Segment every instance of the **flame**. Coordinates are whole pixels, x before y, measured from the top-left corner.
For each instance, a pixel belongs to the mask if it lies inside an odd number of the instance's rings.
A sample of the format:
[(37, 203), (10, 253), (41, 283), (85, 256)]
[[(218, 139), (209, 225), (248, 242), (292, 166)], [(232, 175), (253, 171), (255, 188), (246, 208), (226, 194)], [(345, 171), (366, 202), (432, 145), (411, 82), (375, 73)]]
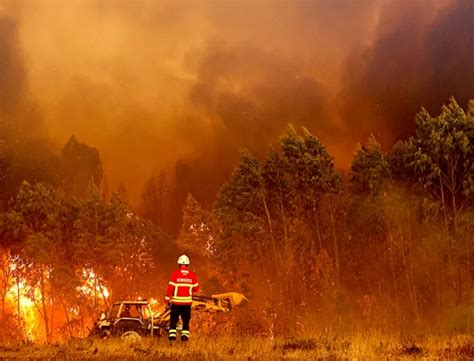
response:
[(20, 276), (13, 278), (12, 274), (19, 268), (14, 258), (8, 256), (9, 277), (12, 277), (9, 281), (11, 285), (6, 294), (6, 303), (13, 312), (14, 317), (18, 320), (18, 325), (24, 337), (28, 341), (38, 341), (45, 338), (41, 316), (34, 302), (31, 297), (38, 299), (42, 297), (38, 288), (32, 289), (24, 278)]
[(99, 300), (105, 303), (110, 296), (110, 292), (104, 284), (103, 280), (98, 276), (92, 268), (83, 268), (80, 273), (80, 276), (84, 283), (76, 289), (79, 294), (86, 297), (90, 299)]
[[(34, 342), (46, 341), (46, 333), (44, 320), (40, 311), (40, 306), (38, 302), (42, 297), (40, 289), (29, 284), (26, 278), (21, 275), (20, 268), (20, 263), (19, 258), (4, 254), (1, 258), (2, 264), (2, 284), (7, 285), (6, 290), (5, 299), (6, 308), (16, 321), (12, 322), (11, 327), (17, 327), (20, 331), (24, 340)], [(93, 305), (97, 309), (101, 308), (106, 305), (111, 293), (104, 283), (103, 279), (91, 268), (79, 269), (77, 273), (82, 284), (76, 288), (77, 294), (89, 304)], [(61, 312), (56, 310), (51, 298), (46, 295), (47, 314), (50, 324), (54, 318), (54, 325), (49, 325), (50, 328), (56, 330), (65, 323), (61, 316)], [(70, 305), (67, 308), (69, 314), (74, 318), (80, 318), (80, 307), (77, 305)], [(49, 279), (49, 271), (47, 271), (47, 279)], [(8, 327), (6, 323), (1, 327)], [(52, 338), (61, 336), (57, 334)]]

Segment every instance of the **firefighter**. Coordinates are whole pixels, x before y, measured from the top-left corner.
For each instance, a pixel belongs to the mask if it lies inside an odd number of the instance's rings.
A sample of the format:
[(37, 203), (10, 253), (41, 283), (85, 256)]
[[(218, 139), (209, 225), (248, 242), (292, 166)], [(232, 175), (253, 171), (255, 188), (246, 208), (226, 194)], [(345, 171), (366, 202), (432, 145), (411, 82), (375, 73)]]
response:
[(189, 326), (191, 316), (192, 294), (199, 291), (199, 285), (197, 277), (189, 268), (190, 261), (188, 257), (183, 254), (178, 259), (178, 269), (172, 273), (168, 286), (167, 293), (165, 299), (169, 304), (171, 308), (170, 321), (169, 338), (170, 342), (176, 340), (177, 336), (177, 332), (176, 328), (178, 320), (181, 315), (182, 324), (181, 341), (187, 341), (190, 335)]

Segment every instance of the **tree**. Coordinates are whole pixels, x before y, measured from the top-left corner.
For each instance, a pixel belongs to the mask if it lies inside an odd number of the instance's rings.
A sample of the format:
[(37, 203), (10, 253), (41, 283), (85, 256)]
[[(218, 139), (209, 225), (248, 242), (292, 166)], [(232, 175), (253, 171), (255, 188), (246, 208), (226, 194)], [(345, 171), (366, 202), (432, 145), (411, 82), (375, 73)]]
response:
[(10, 256), (8, 251), (4, 250), (0, 247), (0, 302), (2, 306), (2, 319), (5, 319), (6, 313), (6, 300), (7, 294), (10, 289), (12, 285), (12, 271), (10, 266), (9, 257)]
[(115, 193), (109, 202), (103, 199), (98, 188), (91, 188), (88, 197), (79, 201), (77, 217), (74, 221), (73, 230), (73, 238), (71, 246), (72, 258), (79, 269), (92, 277), (93, 287), (93, 302), (96, 308), (101, 306), (101, 300), (106, 302), (105, 288), (114, 293), (115, 297), (135, 297), (145, 290), (144, 284), (146, 275), (154, 267), (150, 248), (155, 236), (154, 229), (151, 225), (137, 217), (127, 204)]
[(219, 292), (226, 283), (226, 275), (223, 274), (221, 267), (228, 263), (218, 258), (217, 245), (219, 242), (219, 226), (212, 212), (205, 210), (197, 200), (189, 193), (183, 209), (183, 222), (180, 233), (177, 239), (176, 244), (179, 250), (189, 255), (199, 274), (202, 282), (205, 286), (207, 292)]
[(385, 155), (382, 151), (381, 145), (376, 140), (372, 134), (363, 146), (358, 144), (356, 153), (351, 164), (351, 182), (355, 189), (360, 192), (372, 194), (377, 193), (381, 190), (385, 182), (390, 176), (390, 167)]
[(65, 145), (61, 152), (61, 162), (62, 184), (66, 194), (81, 197), (86, 196), (90, 184), (94, 184), (96, 187), (100, 187), (103, 174), (102, 164), (100, 158), (99, 152), (96, 148), (90, 147), (84, 143), (80, 143), (75, 136), (72, 136)]
[(321, 198), (324, 194), (338, 192), (341, 186), (341, 177), (335, 172), (332, 158), (318, 138), (311, 134), (307, 129), (303, 128), (303, 136), (299, 135), (291, 125), (281, 139), (280, 143), (283, 155), (287, 165), (287, 171), (291, 178), (293, 183), (291, 187), (293, 197), (299, 204), (298, 208), (308, 217), (313, 220), (316, 230), (316, 237), (318, 240), (320, 251), (323, 247), (319, 215)]
[[(243, 151), (240, 162), (229, 181), (225, 183), (218, 195), (214, 209), (215, 214), (221, 225), (223, 232), (220, 246), (249, 260), (270, 259), (272, 264), (279, 265), (277, 249), (272, 218), (270, 211), (260, 162), (247, 151)], [(236, 237), (243, 237), (240, 244), (236, 244)], [(269, 245), (266, 236), (270, 238)], [(269, 249), (270, 254), (266, 255)]]
[(404, 183), (412, 187), (416, 186), (417, 180), (412, 164), (413, 164), (415, 155), (415, 148), (413, 142), (413, 138), (406, 140), (400, 140), (395, 143), (386, 158), (389, 163), (390, 168), (390, 172), (392, 179), (398, 182)]
[(166, 226), (165, 230), (169, 233), (175, 235), (179, 232), (179, 228), (181, 224), (182, 218), (181, 212), (185, 203), (187, 195), (193, 191), (193, 169), (189, 164), (180, 159), (175, 163), (174, 176), (172, 182), (172, 186), (170, 186), (169, 197), (170, 197), (169, 222), (166, 222)]
[(49, 282), (52, 270), (59, 259), (59, 245), (61, 238), (61, 229), (59, 221), (59, 213), (62, 206), (60, 194), (50, 186), (39, 183), (33, 186), (26, 182), (23, 182), (7, 217), (10, 223), (7, 227), (15, 233), (17, 243), (12, 245), (12, 251), (17, 255), (16, 260), (15, 276), (25, 278), (29, 291), (28, 297), (33, 301), (44, 322), (45, 332), (47, 340), (51, 341), (50, 319), (48, 315), (47, 299), (51, 293)]
[[(416, 175), (423, 186), (440, 200), (444, 213), (444, 217), (446, 225), (450, 223), (454, 231), (456, 230), (456, 216), (459, 209), (473, 201), (471, 196), (474, 191), (474, 131), (473, 102), (471, 102), (467, 113), (458, 105), (454, 98), (450, 98), (448, 105), (443, 105), (441, 113), (434, 118), (424, 108), (416, 117), (416, 134), (412, 141), (415, 147), (414, 159), (412, 163)], [(449, 223), (447, 208), (449, 208), (451, 215)]]
[(302, 129), (303, 134), (299, 135), (290, 124), (287, 131), (282, 137), (280, 143), (283, 155), (288, 165), (288, 171), (292, 176), (295, 183), (295, 189), (299, 191), (299, 197), (305, 206), (311, 209), (314, 205), (324, 193), (337, 191), (341, 185), (341, 177), (334, 170), (333, 159), (319, 139), (313, 135), (305, 128)]
[(184, 251), (205, 259), (206, 258), (211, 258), (215, 253), (215, 237), (214, 233), (215, 223), (211, 214), (203, 209), (198, 201), (189, 193), (183, 210), (183, 222), (177, 242), (178, 247)]
[[(308, 294), (308, 284), (316, 278), (301, 269), (311, 269), (312, 261), (318, 259), (317, 253), (307, 229), (319, 221), (319, 212), (323, 210), (328, 212), (330, 236), (333, 241), (336, 271), (339, 275), (339, 257), (335, 200), (325, 201), (329, 193), (337, 194), (340, 188), (341, 180), (334, 170), (332, 159), (320, 141), (304, 128), (301, 136), (291, 127), (281, 138), (281, 152), (271, 149), (265, 161), (261, 162), (247, 151), (243, 152), (238, 166), (231, 177), (218, 194), (214, 212), (222, 231), (219, 235), (216, 249), (217, 257), (227, 260), (241, 267), (245, 263), (258, 266), (258, 274), (248, 268), (254, 278), (262, 277), (265, 281), (266, 294), (271, 299), (264, 312), (277, 315), (278, 321), (270, 320), (271, 324), (278, 325), (281, 332), (285, 333), (296, 325), (297, 302), (301, 302), (303, 296)], [(318, 228), (321, 252), (323, 236)]]
[(162, 170), (158, 175), (152, 175), (152, 177), (145, 182), (141, 198), (142, 198), (143, 216), (161, 227), (163, 227), (165, 219), (164, 215), (166, 210), (165, 203), (167, 196), (169, 192), (166, 172)]

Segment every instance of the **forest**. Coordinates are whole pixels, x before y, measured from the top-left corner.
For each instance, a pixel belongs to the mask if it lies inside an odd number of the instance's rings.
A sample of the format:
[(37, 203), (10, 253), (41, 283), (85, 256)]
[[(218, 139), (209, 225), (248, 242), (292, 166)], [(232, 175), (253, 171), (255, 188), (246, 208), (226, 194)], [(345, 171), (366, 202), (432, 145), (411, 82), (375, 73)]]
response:
[(51, 342), (86, 336), (93, 321), (113, 300), (142, 297), (162, 305), (168, 277), (179, 254), (186, 253), (200, 278), (204, 295), (233, 290), (245, 294), (250, 303), (224, 320), (209, 315), (206, 325), (196, 320), (195, 333), (206, 334), (218, 326), (220, 334), (274, 337), (325, 332), (349, 333), (366, 330), (388, 333), (417, 331), (471, 333), (474, 329), (474, 197), (474, 100), (461, 106), (451, 97), (436, 115), (422, 109), (415, 117), (416, 130), (411, 137), (397, 141), (389, 151), (385, 151), (374, 135), (356, 147), (349, 170), (336, 169), (331, 155), (315, 133), (290, 125), (263, 157), (243, 149), (235, 169), (218, 188), (212, 200), (199, 198), (209, 190), (193, 182), (194, 167), (177, 161), (173, 175), (163, 170), (145, 181), (140, 202), (130, 202), (125, 184), (110, 190), (98, 150), (72, 136), (58, 154), (41, 142), (0, 142), (0, 340)]

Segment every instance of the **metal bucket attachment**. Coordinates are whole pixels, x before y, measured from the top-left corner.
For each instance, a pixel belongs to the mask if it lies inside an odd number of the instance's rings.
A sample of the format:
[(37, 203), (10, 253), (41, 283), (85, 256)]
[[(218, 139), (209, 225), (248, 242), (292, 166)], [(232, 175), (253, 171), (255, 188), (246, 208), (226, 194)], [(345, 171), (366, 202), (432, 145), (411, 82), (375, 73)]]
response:
[(228, 308), (231, 308), (239, 305), (244, 302), (247, 302), (248, 300), (244, 295), (234, 292), (227, 292), (229, 293), (225, 293), (213, 295), (211, 297), (216, 299), (218, 300), (227, 301), (230, 307)]

